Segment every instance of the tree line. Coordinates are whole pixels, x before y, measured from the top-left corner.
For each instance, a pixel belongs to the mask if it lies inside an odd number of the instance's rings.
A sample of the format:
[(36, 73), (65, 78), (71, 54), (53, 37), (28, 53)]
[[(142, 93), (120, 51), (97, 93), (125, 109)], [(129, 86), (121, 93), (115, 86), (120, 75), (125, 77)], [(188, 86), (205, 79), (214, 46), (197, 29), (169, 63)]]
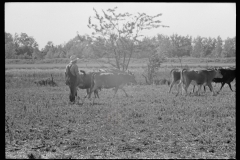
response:
[[(125, 13), (117, 13), (117, 7), (114, 8), (99, 12), (93, 8), (94, 14), (96, 16), (90, 16), (87, 25), (92, 31), (92, 35), (77, 35), (64, 44), (56, 45), (51, 41), (48, 42), (43, 49), (39, 50), (38, 44), (34, 38), (26, 33), (22, 33), (13, 35), (9, 33), (5, 32), (5, 59), (40, 59), (63, 58), (68, 58), (72, 55), (76, 55), (80, 58), (105, 58), (109, 59), (108, 63), (113, 65), (114, 67), (125, 70), (127, 69), (131, 58), (138, 58), (163, 57), (167, 58), (176, 57), (185, 57), (183, 56), (192, 57), (236, 57), (236, 37), (228, 38), (224, 40), (219, 36), (217, 38), (205, 37), (200, 36), (193, 38), (190, 36), (183, 36), (176, 34), (169, 36), (158, 34), (153, 37), (145, 37), (140, 33), (144, 30), (148, 30), (163, 27), (170, 27), (166, 25), (161, 25), (161, 21), (158, 19), (163, 15), (161, 14), (151, 16), (144, 13), (138, 13), (133, 15), (127, 12)], [(109, 60), (114, 58), (114, 62)]]
[[(216, 39), (214, 38), (208, 38), (199, 36), (195, 38), (188, 36), (182, 36), (175, 34), (168, 36), (162, 34), (158, 34), (158, 35), (152, 38), (146, 37), (139, 41), (139, 43), (133, 45), (137, 46), (137, 49), (132, 56), (135, 58), (148, 58), (150, 52), (155, 52), (168, 58), (175, 57), (181, 57), (185, 56), (190, 57), (207, 57), (211, 58), (228, 57), (236, 57), (236, 37), (232, 38), (228, 38), (224, 41), (219, 35)], [(29, 36), (25, 33), (21, 33), (20, 35), (16, 34), (13, 36), (9, 33), (5, 33), (5, 59), (40, 59), (63, 58), (69, 58), (72, 54), (78, 55), (79, 58), (96, 58), (111, 57), (111, 55), (107, 55), (106, 51), (103, 48), (107, 46), (103, 39), (99, 39), (93, 42), (90, 37), (86, 35), (82, 36), (78, 35), (72, 39), (71, 39), (65, 44), (58, 45), (54, 45), (52, 41), (47, 42), (47, 43), (43, 49), (39, 50), (38, 44), (33, 37)]]

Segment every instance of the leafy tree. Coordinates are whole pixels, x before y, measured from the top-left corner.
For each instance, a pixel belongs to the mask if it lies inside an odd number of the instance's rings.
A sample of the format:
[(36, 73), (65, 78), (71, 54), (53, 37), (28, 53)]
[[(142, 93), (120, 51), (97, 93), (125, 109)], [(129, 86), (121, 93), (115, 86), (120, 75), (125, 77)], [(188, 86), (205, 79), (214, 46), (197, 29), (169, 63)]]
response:
[(173, 47), (171, 44), (170, 39), (168, 36), (165, 36), (161, 34), (158, 34), (157, 36), (158, 44), (159, 44), (157, 48), (157, 53), (166, 57), (172, 57), (174, 56), (172, 51)]
[(153, 53), (152, 53), (150, 57), (149, 56), (146, 70), (147, 74), (146, 76), (143, 74), (142, 74), (145, 79), (147, 84), (153, 84), (154, 80), (154, 79), (157, 75), (157, 71), (158, 71), (161, 65), (165, 60), (165, 56), (164, 58), (163, 56), (158, 54), (155, 52)]
[(92, 17), (89, 18), (88, 28), (95, 30), (92, 33), (93, 37), (93, 41), (99, 41), (101, 38), (101, 43), (105, 43), (102, 47), (104, 51), (101, 53), (106, 53), (106, 55), (112, 55), (115, 59), (115, 64), (109, 61), (107, 62), (116, 68), (123, 70), (127, 70), (130, 61), (133, 54), (136, 43), (140, 40), (138, 38), (143, 35), (140, 35), (141, 31), (160, 27), (169, 27), (164, 25), (160, 25), (161, 20), (154, 20), (163, 14), (158, 14), (154, 16), (150, 16), (143, 13), (139, 13), (135, 15), (129, 14), (128, 12), (124, 13), (116, 13), (117, 7), (106, 11), (102, 10), (103, 16), (101, 15), (94, 9), (95, 13), (95, 17), (93, 17), (97, 22), (95, 23), (92, 22)]
[(191, 45), (192, 38), (188, 36), (186, 37), (175, 34), (174, 33), (171, 37), (170, 35), (171, 48), (171, 52), (172, 56), (176, 57), (189, 56), (192, 48)]
[(142, 58), (148, 58), (152, 56), (152, 54), (156, 53), (157, 51), (158, 43), (155, 37), (151, 38), (146, 37), (141, 40), (143, 41), (139, 41), (135, 47), (135, 54), (138, 54), (135, 56), (138, 56)]
[(226, 39), (224, 44), (223, 46), (222, 57), (235, 57), (236, 55), (236, 42), (235, 37), (233, 38), (228, 38)]
[[(33, 37), (29, 37), (26, 33), (21, 33), (20, 36), (16, 33), (14, 39), (15, 46), (16, 50), (16, 54), (19, 55), (23, 55), (19, 57), (24, 58), (24, 57), (28, 58), (31, 57), (34, 49), (39, 47), (37, 43)], [(28, 56), (23, 56), (26, 55)]]
[(6, 32), (5, 33), (5, 44), (7, 44), (11, 42), (12, 44), (13, 42), (13, 38), (11, 34)]
[(218, 36), (216, 40), (216, 45), (213, 51), (212, 52), (212, 57), (221, 57), (222, 49), (223, 42), (220, 36)]
[(8, 42), (10, 43), (5, 44), (5, 59), (12, 59), (16, 58), (16, 55), (15, 46), (13, 42)]
[(5, 58), (7, 59), (16, 58), (16, 54), (15, 47), (12, 35), (10, 33), (6, 33), (5, 31)]
[(202, 56), (204, 52), (204, 50), (202, 42), (203, 38), (199, 36), (197, 37), (193, 40), (193, 47), (192, 56), (195, 57), (202, 57)]
[(53, 48), (49, 48), (49, 49), (45, 57), (46, 59), (50, 59), (54, 58), (54, 49)]

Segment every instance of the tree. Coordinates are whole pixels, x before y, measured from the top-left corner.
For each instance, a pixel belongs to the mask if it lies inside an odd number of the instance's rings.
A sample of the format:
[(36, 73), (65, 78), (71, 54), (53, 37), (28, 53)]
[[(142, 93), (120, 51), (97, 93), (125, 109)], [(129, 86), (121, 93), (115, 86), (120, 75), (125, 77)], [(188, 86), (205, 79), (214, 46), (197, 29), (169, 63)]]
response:
[(15, 58), (16, 54), (15, 47), (12, 35), (10, 33), (6, 33), (5, 31), (5, 59), (8, 59)]
[(15, 45), (14, 46), (13, 42), (8, 42), (10, 43), (5, 44), (5, 59), (12, 59), (13, 57), (13, 60), (16, 56)]
[(192, 41), (192, 38), (188, 36), (186, 36), (186, 37), (175, 34), (174, 33), (171, 37), (170, 35), (171, 51), (171, 55), (174, 57), (190, 56), (190, 54), (192, 49), (191, 45)]
[(222, 57), (235, 57), (236, 55), (236, 42), (235, 37), (233, 38), (228, 38), (226, 39), (224, 44), (223, 46)]
[(143, 13), (139, 13), (135, 15), (129, 14), (128, 12), (121, 14), (122, 13), (117, 14), (116, 11), (117, 7), (106, 11), (102, 10), (103, 16), (98, 13), (95, 9), (93, 9), (95, 13), (95, 17), (93, 17), (97, 22), (92, 24), (92, 17), (89, 17), (88, 26), (89, 28), (95, 30), (92, 33), (93, 37), (93, 41), (101, 40), (104, 44), (102, 47), (106, 55), (112, 55), (115, 60), (115, 64), (108, 60), (108, 63), (115, 67), (124, 71), (127, 70), (130, 61), (134, 51), (135, 45), (140, 41), (137, 39), (143, 35), (140, 35), (141, 31), (161, 27), (169, 27), (164, 25), (160, 25), (161, 20), (154, 20), (163, 14), (158, 14), (154, 16), (150, 16)]
[(12, 44), (13, 42), (13, 38), (11, 34), (6, 32), (5, 33), (5, 44), (7, 44), (11, 42)]
[(173, 46), (171, 45), (170, 38), (167, 36), (161, 35), (163, 34), (158, 34), (157, 37), (158, 42), (157, 53), (166, 57), (172, 57), (175, 55), (171, 54), (174, 52), (172, 52)]
[(199, 36), (197, 37), (193, 40), (193, 47), (192, 56), (195, 57), (202, 57), (204, 52), (204, 50), (202, 42), (203, 38)]
[(153, 84), (154, 80), (154, 78), (158, 75), (156, 74), (161, 65), (165, 60), (165, 57), (161, 56), (163, 55), (158, 55), (155, 51), (154, 53), (152, 53), (150, 57), (148, 59), (147, 67), (146, 69), (147, 75), (146, 77), (143, 73), (142, 75), (145, 79), (147, 84)]
[[(35, 48), (38, 48), (38, 44), (37, 43), (33, 37), (29, 37), (26, 33), (21, 33), (20, 36), (16, 33), (14, 38), (14, 42), (16, 50), (16, 54), (22, 58), (27, 57), (27, 58), (31, 57), (33, 52)], [(26, 55), (28, 56), (23, 56)]]
[(218, 36), (216, 41), (216, 45), (214, 50), (212, 52), (212, 56), (215, 57), (221, 57), (222, 49), (223, 42), (220, 36)]

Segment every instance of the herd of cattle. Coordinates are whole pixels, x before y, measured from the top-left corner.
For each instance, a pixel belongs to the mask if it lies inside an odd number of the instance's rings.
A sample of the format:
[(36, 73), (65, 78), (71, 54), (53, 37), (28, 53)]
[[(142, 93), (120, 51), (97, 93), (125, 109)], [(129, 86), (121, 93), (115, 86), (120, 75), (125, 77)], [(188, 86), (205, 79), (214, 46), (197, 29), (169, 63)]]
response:
[(231, 83), (235, 78), (235, 71), (236, 71), (235, 67), (229, 67), (221, 68), (223, 67), (220, 67), (216, 68), (212, 68), (199, 70), (177, 69), (172, 69), (170, 73), (171, 75), (172, 81), (170, 85), (169, 92), (170, 93), (173, 86), (177, 84), (178, 88), (178, 92), (177, 94), (178, 96), (180, 84), (181, 85), (182, 83), (182, 87), (185, 91), (187, 94), (187, 89), (191, 83), (194, 87), (193, 88), (193, 93), (196, 84), (198, 86), (198, 90), (197, 94), (199, 95), (200, 93), (201, 87), (204, 86), (204, 91), (206, 91), (205, 86), (208, 86), (213, 95), (217, 95), (214, 91), (211, 83), (213, 82), (217, 83), (221, 83), (221, 87), (219, 91), (220, 92), (223, 86), (227, 83), (232, 91), (233, 91), (231, 87)]
[[(205, 86), (208, 86), (213, 95), (217, 95), (214, 91), (211, 83), (213, 82), (217, 83), (221, 83), (221, 87), (219, 91), (221, 90), (225, 83), (227, 83), (232, 91), (233, 91), (231, 87), (231, 83), (235, 78), (235, 67), (220, 67), (216, 68), (204, 69), (199, 70), (187, 69), (172, 69), (170, 72), (171, 78), (171, 82), (169, 92), (170, 93), (173, 86), (175, 85), (179, 88), (176, 96), (178, 95), (180, 86), (182, 85), (182, 89), (185, 91), (187, 95), (187, 90), (190, 84), (194, 85), (193, 92), (196, 84), (198, 87), (198, 91), (197, 93), (199, 96), (202, 85), (205, 91)], [(78, 88), (87, 90), (87, 95), (83, 98), (91, 98), (92, 91), (94, 92), (95, 98), (99, 98), (98, 91), (104, 88), (108, 89), (109, 88), (114, 88), (114, 97), (119, 89), (123, 90), (127, 98), (128, 96), (123, 87), (125, 84), (132, 83), (137, 84), (134, 74), (129, 71), (126, 72), (115, 69), (109, 69), (105, 70), (101, 69), (97, 72), (90, 72), (86, 73), (84, 70), (80, 70), (81, 73), (78, 79), (75, 87)], [(65, 75), (66, 77), (66, 72)]]

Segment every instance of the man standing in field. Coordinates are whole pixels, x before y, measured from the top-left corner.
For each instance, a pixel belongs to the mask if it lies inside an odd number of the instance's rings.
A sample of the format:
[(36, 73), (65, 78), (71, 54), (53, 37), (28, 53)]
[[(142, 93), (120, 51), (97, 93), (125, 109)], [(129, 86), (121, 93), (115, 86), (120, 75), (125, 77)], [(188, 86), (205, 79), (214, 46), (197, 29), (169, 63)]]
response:
[(70, 89), (70, 93), (69, 96), (70, 102), (74, 102), (75, 100), (75, 96), (77, 96), (77, 78), (80, 77), (80, 76), (77, 64), (77, 60), (79, 59), (76, 55), (72, 55), (70, 58), (70, 62), (66, 67), (65, 78), (66, 76), (66, 85), (68, 85)]

